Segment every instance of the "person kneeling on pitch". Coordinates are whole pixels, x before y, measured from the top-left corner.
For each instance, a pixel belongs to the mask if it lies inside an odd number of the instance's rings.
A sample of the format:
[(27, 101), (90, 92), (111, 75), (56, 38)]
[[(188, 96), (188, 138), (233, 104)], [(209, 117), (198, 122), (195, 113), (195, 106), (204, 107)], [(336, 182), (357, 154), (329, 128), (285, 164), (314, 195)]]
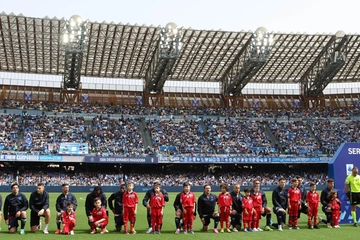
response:
[(36, 191), (32, 192), (30, 198), (31, 220), (30, 219), (31, 227), (31, 232), (35, 233), (39, 227), (41, 222), (40, 217), (45, 217), (45, 227), (43, 231), (44, 234), (48, 234), (48, 227), (50, 220), (49, 198), (49, 194), (44, 190), (44, 184), (42, 183), (38, 183)]
[(19, 186), (17, 183), (13, 183), (11, 187), (12, 193), (7, 196), (4, 203), (4, 218), (7, 225), (8, 225), (9, 233), (14, 233), (17, 231), (18, 225), (19, 227), (18, 220), (22, 221), (21, 222), (21, 225), (20, 234), (23, 235), (25, 234), (24, 228), (26, 223), (26, 211), (28, 208), (28, 201), (25, 195), (19, 192)]
[(60, 230), (60, 228), (62, 221), (62, 217), (63, 215), (67, 210), (68, 203), (71, 203), (73, 211), (75, 212), (77, 207), (77, 200), (75, 196), (71, 193), (69, 191), (69, 184), (63, 184), (62, 187), (62, 192), (58, 197), (56, 201), (56, 209), (57, 213), (56, 218), (57, 229), (55, 233), (55, 234), (59, 234), (63, 231)]
[(286, 211), (288, 204), (288, 192), (285, 188), (285, 184), (286, 182), (285, 178), (281, 177), (279, 180), (279, 186), (275, 189), (274, 189), (272, 194), (273, 212), (276, 214), (277, 218), (277, 224), (273, 224), (274, 227), (277, 227), (279, 231), (283, 231), (284, 226), (285, 228), (286, 218)]
[(218, 232), (217, 227), (220, 220), (220, 216), (218, 212), (214, 210), (217, 203), (217, 197), (216, 195), (211, 193), (211, 186), (209, 185), (205, 185), (203, 194), (198, 198), (197, 209), (198, 207), (198, 213), (202, 223), (203, 223), (203, 231), (208, 231), (208, 226), (210, 223), (210, 219), (214, 219), (214, 227), (213, 232), (217, 234)]
[(114, 219), (115, 223), (116, 231), (121, 231), (123, 224), (123, 202), (122, 204), (124, 192), (126, 191), (126, 184), (121, 184), (120, 187), (120, 191), (114, 193), (109, 197), (108, 201), (109, 207), (113, 213), (114, 215)]

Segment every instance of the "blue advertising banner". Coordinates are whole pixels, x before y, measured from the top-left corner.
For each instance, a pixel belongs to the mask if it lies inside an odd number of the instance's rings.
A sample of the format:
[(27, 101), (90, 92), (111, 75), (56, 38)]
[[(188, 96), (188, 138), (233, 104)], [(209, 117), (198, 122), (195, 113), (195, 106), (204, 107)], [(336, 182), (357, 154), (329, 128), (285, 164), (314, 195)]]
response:
[(6, 154), (1, 154), (0, 156), (0, 160), (17, 161), (62, 161), (63, 159), (63, 157), (59, 155), (47, 155), (29, 154)]
[(39, 155), (39, 161), (61, 161), (63, 160), (63, 156), (55, 155)]
[(285, 157), (198, 157), (168, 156), (164, 156), (159, 158), (159, 162), (170, 163), (168, 162), (177, 163), (175, 162), (182, 163), (327, 163), (332, 159), (328, 157), (293, 157), (289, 158)]
[(39, 159), (39, 155), (32, 155), (24, 154), (22, 155), (16, 155), (16, 161), (38, 161)]
[(227, 163), (231, 164), (238, 163), (257, 163), (261, 164), (274, 163), (329, 163), (330, 158), (326, 157), (302, 157), (291, 158), (271, 157), (267, 158), (255, 157), (197, 157), (171, 156), (149, 157), (135, 157), (113, 156), (74, 156), (70, 153), (65, 155), (37, 154), (15, 153), (17, 154), (0, 154), (0, 160), (11, 161), (56, 161), (98, 163), (127, 163), (134, 164), (138, 163), (140, 164), (175, 163)]
[[(352, 172), (352, 168), (356, 166), (356, 167), (360, 168), (360, 143), (343, 143), (338, 149), (333, 158), (329, 164), (328, 169), (328, 173), (329, 177), (334, 179), (335, 183), (335, 187), (338, 191), (338, 198), (342, 201), (341, 208), (341, 218), (340, 223), (354, 223), (353, 219), (351, 215), (351, 206), (349, 200), (344, 191), (345, 187), (345, 180)], [(360, 221), (360, 210), (357, 206), (356, 211), (358, 222)]]
[(123, 157), (119, 156), (109, 157), (89, 156), (86, 156), (84, 160), (84, 162), (89, 163), (120, 163), (142, 164), (157, 164), (158, 162), (158, 158), (156, 157)]

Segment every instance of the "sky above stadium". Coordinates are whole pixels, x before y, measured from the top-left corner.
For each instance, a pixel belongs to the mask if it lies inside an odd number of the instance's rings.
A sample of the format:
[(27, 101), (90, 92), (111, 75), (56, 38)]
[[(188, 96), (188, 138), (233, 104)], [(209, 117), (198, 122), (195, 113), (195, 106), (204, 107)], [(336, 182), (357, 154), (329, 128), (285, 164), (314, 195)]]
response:
[(258, 0), (254, 1), (244, 0), (129, 0), (90, 0), (86, 1), (72, 0), (51, 1), (47, 0), (18, 0), (16, 1), (8, 1), (0, 7), (6, 13), (22, 14), (26, 16), (42, 18), (46, 16), (69, 19), (72, 15), (77, 14), (90, 21), (124, 23), (147, 25), (164, 26), (169, 22), (175, 22), (179, 27), (210, 30), (210, 29), (232, 31), (255, 31), (258, 27), (262, 26), (273, 32), (296, 33), (336, 33), (339, 29), (347, 33), (359, 33), (358, 5), (356, 0), (344, 0), (340, 1), (322, 0)]

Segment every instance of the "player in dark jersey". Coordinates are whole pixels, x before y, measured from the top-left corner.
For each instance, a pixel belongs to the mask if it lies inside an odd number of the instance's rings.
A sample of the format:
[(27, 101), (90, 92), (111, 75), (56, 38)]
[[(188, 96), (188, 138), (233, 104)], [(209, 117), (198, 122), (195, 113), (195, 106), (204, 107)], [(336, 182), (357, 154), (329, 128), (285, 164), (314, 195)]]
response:
[(117, 231), (121, 231), (121, 229), (123, 225), (123, 205), (122, 201), (123, 195), (126, 190), (126, 184), (121, 184), (120, 187), (120, 191), (114, 193), (109, 197), (108, 202), (110, 210), (114, 213), (114, 218), (116, 229)]
[(285, 228), (286, 218), (286, 211), (288, 204), (288, 192), (285, 188), (285, 184), (286, 182), (285, 178), (280, 178), (279, 181), (279, 186), (274, 190), (273, 191), (272, 196), (273, 210), (277, 217), (277, 224), (273, 224), (273, 226), (277, 227), (279, 231), (283, 231), (284, 226)]
[[(100, 198), (102, 206), (106, 210), (107, 205), (107, 201), (106, 196), (102, 191), (102, 190), (101, 186), (95, 186), (92, 192), (87, 195), (85, 203), (85, 211), (88, 218), (88, 223), (91, 228), (92, 228), (91, 223), (94, 222), (92, 214), (92, 211), (95, 207), (94, 202), (96, 198)], [(106, 232), (106, 229), (105, 230)]]
[(331, 224), (332, 210), (331, 212), (330, 200), (328, 197), (328, 196), (333, 189), (334, 187), (334, 180), (332, 179), (328, 179), (327, 182), (327, 188), (326, 188), (321, 192), (320, 199), (322, 207), (322, 211), (324, 212), (326, 216), (326, 220), (320, 218), (321, 221), (326, 224), (328, 228), (332, 228)]
[(32, 193), (29, 200), (30, 201), (31, 217), (31, 230), (32, 232), (36, 232), (40, 223), (40, 217), (45, 217), (45, 227), (43, 231), (44, 234), (48, 234), (48, 226), (50, 221), (50, 217), (49, 200), (50, 199), (49, 195), (45, 190), (44, 184), (40, 182), (37, 186), (37, 190), (33, 192)]
[(210, 219), (214, 219), (214, 233), (218, 233), (217, 227), (220, 220), (220, 216), (218, 212), (215, 209), (215, 208), (217, 201), (217, 197), (216, 195), (211, 193), (211, 186), (209, 185), (205, 185), (204, 188), (204, 193), (198, 198), (197, 207), (199, 216), (203, 224), (203, 230), (206, 231), (208, 230), (208, 226), (210, 223)]
[(76, 211), (77, 205), (77, 201), (76, 196), (69, 192), (69, 184), (63, 184), (62, 187), (62, 192), (58, 197), (56, 201), (56, 205), (57, 217), (56, 216), (57, 224), (57, 229), (55, 233), (56, 234), (62, 233), (61, 232), (60, 226), (61, 224), (61, 220), (63, 213), (67, 211), (67, 205), (70, 201), (73, 205), (73, 210)]
[(302, 184), (303, 178), (300, 176), (296, 176), (296, 178), (298, 181), (298, 188), (300, 189), (301, 193), (301, 206), (299, 207), (298, 218), (300, 218), (301, 213), (306, 214), (307, 216), (308, 212), (308, 207), (306, 203), (306, 198), (307, 192), (304, 185)]
[(181, 227), (182, 211), (181, 207), (180, 198), (181, 193), (182, 192), (178, 193), (175, 199), (173, 204), (175, 211), (175, 222), (176, 230), (175, 234), (179, 234), (180, 232)]
[(28, 200), (25, 195), (19, 192), (19, 186), (17, 183), (13, 183), (11, 187), (12, 193), (8, 195), (5, 199), (4, 204), (4, 218), (7, 225), (10, 233), (15, 233), (19, 225), (18, 224), (18, 220), (21, 220), (21, 225), (20, 234), (23, 235), (25, 234), (24, 228), (26, 223), (26, 211), (28, 208)]
[(242, 199), (243, 195), (240, 192), (240, 184), (236, 184), (233, 186), (233, 190), (230, 194), (232, 197), (232, 210), (230, 215), (231, 221), (232, 230), (233, 232), (237, 232), (241, 229), (242, 221)]

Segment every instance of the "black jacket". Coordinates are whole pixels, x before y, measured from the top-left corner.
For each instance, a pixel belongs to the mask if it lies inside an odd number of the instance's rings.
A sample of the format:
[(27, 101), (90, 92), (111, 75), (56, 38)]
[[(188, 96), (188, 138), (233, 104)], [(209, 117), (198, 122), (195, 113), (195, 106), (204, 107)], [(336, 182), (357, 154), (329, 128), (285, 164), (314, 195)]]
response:
[(122, 201), (123, 195), (124, 193), (120, 191), (114, 193), (109, 197), (108, 202), (110, 210), (112, 210), (114, 209), (116, 214), (122, 214), (123, 212), (123, 205)]
[(329, 204), (330, 200), (329, 201), (328, 196), (331, 191), (331, 189), (329, 189), (328, 187), (324, 189), (321, 193), (320, 199), (321, 201), (322, 206), (325, 207)]
[(201, 218), (203, 218), (204, 215), (212, 215), (215, 210), (215, 207), (217, 203), (217, 196), (211, 193), (210, 194), (208, 197), (204, 192), (198, 199), (197, 207), (199, 216)]
[(4, 219), (7, 220), (8, 220), (8, 216), (15, 216), (18, 211), (26, 211), (28, 208), (28, 200), (24, 194), (20, 193), (16, 196), (12, 193), (6, 197), (6, 198), (4, 202)]
[[(155, 194), (154, 188), (153, 188), (149, 190), (148, 190), (145, 195), (142, 202), (145, 207), (148, 205), (148, 201), (152, 198), (150, 197)], [(161, 189), (160, 192), (163, 194), (165, 202), (168, 202), (169, 201), (169, 197), (168, 194), (165, 189)]]
[(305, 202), (307, 193), (306, 190), (306, 188), (302, 185), (299, 187), (298, 188), (300, 189), (301, 193), (301, 198), (302, 202)]
[(238, 214), (241, 214), (242, 212), (242, 200), (243, 196), (240, 192), (238, 196), (233, 190), (230, 194), (232, 197), (232, 209), (237, 211)]
[(178, 193), (175, 199), (173, 205), (176, 212), (179, 208), (181, 211), (181, 204), (180, 197), (181, 193), (182, 192)]
[[(97, 196), (98, 197), (101, 199), (102, 205), (106, 210), (107, 204), (107, 202), (105, 194), (103, 193), (101, 188), (97, 188), (95, 187), (93, 191), (87, 195), (85, 203), (85, 209), (87, 217), (92, 215), (92, 211), (95, 207), (94, 204), (94, 200)], [(96, 190), (100, 190), (100, 195), (98, 196), (95, 195), (95, 191), (98, 191)]]
[(69, 192), (67, 196), (66, 197), (63, 193), (59, 195), (56, 201), (56, 211), (58, 212), (62, 211), (66, 211), (67, 204), (70, 202), (73, 204), (73, 210), (75, 211), (77, 207), (77, 201), (76, 196)]
[(34, 191), (30, 196), (30, 200), (29, 198), (30, 203), (30, 207), (31, 211), (32, 211), (38, 212), (43, 209), (45, 210), (49, 208), (49, 195), (45, 190), (42, 195), (38, 194), (37, 191)]
[(284, 188), (283, 189), (279, 186), (274, 190), (273, 191), (272, 196), (272, 200), (274, 209), (277, 209), (282, 208), (285, 210), (287, 209), (288, 201), (288, 190)]

